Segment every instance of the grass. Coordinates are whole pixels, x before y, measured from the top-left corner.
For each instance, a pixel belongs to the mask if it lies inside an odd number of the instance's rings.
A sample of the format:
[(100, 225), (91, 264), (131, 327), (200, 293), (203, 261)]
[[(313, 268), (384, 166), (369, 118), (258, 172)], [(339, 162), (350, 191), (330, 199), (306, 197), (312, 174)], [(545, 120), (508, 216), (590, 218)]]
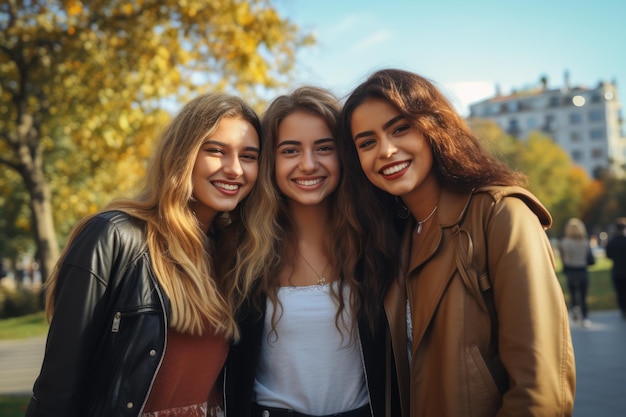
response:
[(48, 330), (48, 324), (43, 311), (23, 316), (0, 320), (0, 340), (17, 339), (46, 335)]
[[(590, 311), (610, 310), (618, 308), (611, 278), (611, 271), (612, 261), (606, 258), (598, 257), (595, 265), (589, 267), (590, 281), (587, 300)], [(562, 267), (559, 260), (557, 260), (557, 268), (559, 281), (564, 292), (566, 298), (569, 302), (569, 295), (567, 289), (565, 276), (562, 272)]]
[(0, 416), (7, 417), (23, 417), (26, 411), (27, 406), (31, 396), (16, 396), (0, 395)]

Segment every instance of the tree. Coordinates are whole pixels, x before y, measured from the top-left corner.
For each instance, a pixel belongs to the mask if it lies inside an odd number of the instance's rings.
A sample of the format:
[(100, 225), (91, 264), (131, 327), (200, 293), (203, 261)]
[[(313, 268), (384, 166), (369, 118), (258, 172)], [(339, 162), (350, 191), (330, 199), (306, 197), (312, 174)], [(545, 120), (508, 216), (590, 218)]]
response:
[(293, 66), (296, 49), (311, 42), (313, 38), (301, 34), (296, 26), (279, 16), (269, 0), (93, 0), (7, 0), (0, 5), (0, 167), (18, 174), (27, 192), (33, 230), (43, 278), (49, 274), (58, 255), (52, 197), (61, 206), (85, 205), (78, 211), (87, 211), (98, 199), (98, 193), (118, 187), (130, 187), (153, 140), (153, 131), (165, 121), (164, 105), (177, 106), (195, 92), (210, 89), (238, 91), (252, 101), (259, 100), (263, 89), (274, 89), (286, 82)]
[(584, 219), (591, 199), (597, 199), (597, 184), (591, 181), (583, 169), (573, 164), (568, 154), (549, 137), (537, 132), (531, 132), (528, 137), (523, 140), (519, 140), (505, 133), (495, 122), (482, 119), (469, 119), (469, 124), (475, 134), (484, 141), (485, 146), (495, 155), (504, 161), (512, 168), (522, 172), (527, 175), (530, 189), (549, 210), (553, 218), (553, 225), (551, 229), (551, 234), (560, 235), (564, 224), (569, 217), (579, 217), (587, 221), (591, 219)]

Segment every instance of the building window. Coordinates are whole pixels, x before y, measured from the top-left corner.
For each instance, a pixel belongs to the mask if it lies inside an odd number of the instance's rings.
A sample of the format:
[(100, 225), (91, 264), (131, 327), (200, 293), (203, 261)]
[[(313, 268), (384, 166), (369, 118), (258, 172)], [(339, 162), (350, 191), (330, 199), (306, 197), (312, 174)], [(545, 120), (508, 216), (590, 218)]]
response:
[(593, 140), (600, 140), (604, 139), (604, 130), (602, 129), (591, 129), (590, 132), (590, 138)]
[(582, 160), (582, 152), (579, 150), (573, 150), (571, 153), (572, 160), (578, 163), (580, 163)]
[(533, 117), (532, 117), (527, 120), (527, 125), (529, 130), (533, 130), (537, 129), (539, 124), (537, 118)]
[(517, 137), (520, 133), (520, 128), (517, 119), (510, 119), (508, 124), (507, 133), (511, 134), (513, 136)]
[(519, 103), (515, 101), (513, 101), (508, 103), (508, 111), (513, 112), (517, 112), (519, 108)]
[(558, 107), (559, 103), (559, 98), (557, 97), (550, 97), (549, 102), (549, 107)]
[(582, 115), (579, 113), (570, 113), (569, 118), (570, 123), (573, 124), (580, 124), (582, 121)]
[(578, 143), (582, 140), (580, 132), (576, 131), (572, 132), (571, 131), (570, 138), (571, 142), (574, 143)]
[(554, 115), (546, 115), (545, 118), (544, 123), (542, 127), (542, 131), (547, 133), (554, 132), (556, 129), (556, 122), (555, 120)]
[(601, 121), (604, 120), (604, 111), (602, 110), (591, 110), (589, 113), (589, 120), (593, 122)]
[(603, 153), (602, 149), (596, 149), (598, 148), (594, 149), (593, 149), (591, 153), (592, 153), (592, 158), (594, 159), (598, 159), (603, 158)]

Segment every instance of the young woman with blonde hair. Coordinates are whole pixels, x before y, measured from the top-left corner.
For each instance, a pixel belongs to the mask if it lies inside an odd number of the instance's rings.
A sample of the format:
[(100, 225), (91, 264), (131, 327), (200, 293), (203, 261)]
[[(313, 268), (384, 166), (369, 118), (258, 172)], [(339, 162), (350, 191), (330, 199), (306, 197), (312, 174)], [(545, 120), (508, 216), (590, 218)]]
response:
[(233, 310), (240, 298), (238, 289), (249, 284), (221, 281), (215, 272), (212, 243), (220, 229), (218, 222), (223, 213), (239, 209), (250, 202), (245, 200), (256, 181), (260, 148), (260, 123), (254, 110), (238, 97), (216, 93), (202, 95), (187, 104), (163, 133), (146, 176), (144, 189), (136, 198), (115, 200), (99, 213), (87, 217), (78, 223), (48, 283), (47, 312), (51, 320), (44, 360), (26, 416), (135, 416), (154, 417), (169, 415), (214, 417), (223, 414), (223, 396), (219, 377), (231, 342), (238, 339), (239, 333)]
[(574, 322), (579, 322), (584, 327), (588, 327), (592, 324), (588, 317), (588, 310), (587, 295), (589, 283), (589, 276), (588, 267), (592, 261), (595, 263), (595, 259), (591, 251), (586, 227), (580, 218), (570, 218), (565, 225), (564, 236), (559, 245), (559, 249), (563, 266), (563, 271), (566, 277), (568, 291), (570, 298), (570, 313)]

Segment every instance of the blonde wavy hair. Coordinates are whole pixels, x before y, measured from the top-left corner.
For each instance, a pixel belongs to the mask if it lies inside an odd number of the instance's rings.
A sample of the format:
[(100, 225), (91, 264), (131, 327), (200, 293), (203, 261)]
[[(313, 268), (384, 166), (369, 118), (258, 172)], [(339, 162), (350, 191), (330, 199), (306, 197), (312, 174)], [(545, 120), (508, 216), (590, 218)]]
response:
[[(201, 229), (189, 205), (193, 191), (192, 174), (197, 154), (206, 138), (214, 133), (222, 119), (240, 117), (250, 123), (261, 139), (260, 121), (254, 110), (240, 98), (222, 93), (209, 93), (198, 97), (187, 104), (164, 131), (147, 172), (143, 189), (135, 198), (117, 199), (101, 211), (120, 210), (146, 223), (147, 241), (152, 267), (160, 285), (171, 302), (170, 327), (180, 332), (199, 335), (210, 329), (232, 340), (239, 339), (239, 331), (234, 317), (233, 306), (236, 301), (228, 295), (234, 293), (231, 287), (245, 287), (249, 285), (221, 280), (214, 274), (211, 240)], [(49, 319), (53, 316), (54, 288), (58, 278), (58, 272), (69, 247), (69, 242), (48, 282), (46, 310)], [(75, 237), (95, 214), (80, 221), (73, 232), (70, 241)], [(250, 199), (246, 198), (236, 209), (241, 211)], [(216, 232), (217, 221), (212, 225), (209, 235)]]
[(581, 219), (577, 218), (570, 218), (567, 222), (565, 226), (564, 233), (565, 237), (576, 240), (587, 240), (587, 232), (586, 227), (584, 223)]

